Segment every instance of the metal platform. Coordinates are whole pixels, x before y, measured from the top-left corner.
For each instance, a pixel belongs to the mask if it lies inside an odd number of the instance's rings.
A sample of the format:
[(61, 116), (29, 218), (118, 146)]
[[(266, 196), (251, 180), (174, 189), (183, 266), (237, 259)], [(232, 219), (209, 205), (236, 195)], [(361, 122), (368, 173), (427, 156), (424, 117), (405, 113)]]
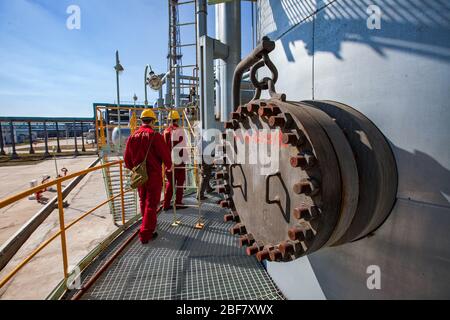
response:
[[(246, 256), (244, 250), (238, 247), (238, 237), (231, 235), (229, 231), (230, 225), (223, 222), (224, 210), (215, 204), (217, 198), (213, 198), (208, 202), (203, 203), (202, 208), (206, 228), (199, 230), (193, 228), (198, 219), (198, 209), (193, 208), (177, 211), (182, 224), (177, 227), (172, 227), (173, 215), (172, 211), (162, 213), (158, 220), (158, 228), (159, 238), (143, 246), (136, 238), (114, 262), (108, 269), (84, 295), (82, 299), (91, 300), (199, 300), (275, 299), (279, 300), (284, 298), (267, 273), (262, 264), (253, 257)], [(83, 283), (107, 260), (109, 255), (139, 226), (136, 225), (120, 238), (89, 267), (82, 274)], [(186, 203), (194, 203), (195, 199), (186, 199)]]

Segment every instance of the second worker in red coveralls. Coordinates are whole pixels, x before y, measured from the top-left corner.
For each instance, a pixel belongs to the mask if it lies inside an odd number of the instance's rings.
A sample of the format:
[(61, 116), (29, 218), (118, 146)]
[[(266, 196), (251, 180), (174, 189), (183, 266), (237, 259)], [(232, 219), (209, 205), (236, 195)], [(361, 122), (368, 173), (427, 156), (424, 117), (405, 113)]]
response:
[[(163, 209), (168, 211), (171, 207), (171, 202), (173, 195), (173, 185), (175, 182), (176, 190), (176, 199), (175, 201), (177, 209), (182, 209), (186, 208), (183, 204), (183, 200), (184, 186), (186, 175), (185, 163), (180, 155), (185, 153), (185, 150), (179, 148), (187, 145), (184, 137), (183, 130), (179, 127), (178, 122), (180, 119), (180, 114), (174, 110), (169, 113), (168, 121), (170, 121), (170, 125), (164, 132), (164, 139), (173, 156), (178, 155), (181, 163), (174, 163), (174, 177), (172, 176), (172, 172), (166, 172), (166, 177), (167, 179), (164, 197)], [(176, 151), (173, 151), (174, 147)]]
[(130, 170), (142, 162), (143, 162), (148, 151), (146, 163), (148, 179), (146, 183), (138, 188), (141, 212), (143, 217), (139, 235), (141, 242), (144, 244), (155, 238), (157, 234), (155, 231), (157, 223), (157, 209), (161, 199), (162, 183), (162, 162), (171, 172), (172, 163), (169, 149), (165, 143), (163, 137), (159, 133), (154, 131), (152, 127), (156, 120), (156, 116), (152, 109), (145, 109), (141, 115), (142, 125), (134, 134), (130, 136), (127, 142), (124, 158), (125, 166)]

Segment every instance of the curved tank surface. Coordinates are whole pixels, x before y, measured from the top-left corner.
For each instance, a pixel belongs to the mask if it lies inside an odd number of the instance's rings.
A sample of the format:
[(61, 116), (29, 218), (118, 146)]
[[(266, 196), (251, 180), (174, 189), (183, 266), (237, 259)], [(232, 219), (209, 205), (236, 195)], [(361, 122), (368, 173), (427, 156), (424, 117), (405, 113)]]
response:
[(397, 1), (377, 0), (370, 5), (363, 1), (277, 0), (258, 0), (257, 5), (258, 18), (257, 25), (259, 40), (266, 36), (275, 41), (276, 46), (270, 57), (278, 69), (277, 91), (285, 93), (290, 101), (302, 101), (326, 112), (320, 100), (337, 101), (351, 107), (368, 118), (383, 135), (392, 152), (398, 174), (398, 183), (394, 206), (385, 222), (370, 232), (368, 236), (337, 246), (328, 246), (290, 262), (267, 262), (268, 271), (286, 296), (291, 299), (314, 298), (343, 299), (426, 298), (450, 298), (450, 199), (450, 77), (450, 3), (442, 1), (401, 0)]
[(120, 127), (122, 128), (117, 127), (113, 129), (112, 134), (112, 142), (114, 146), (119, 146), (119, 142), (120, 142), (120, 146), (124, 147), (125, 146), (129, 136), (131, 135), (131, 129), (127, 127)]

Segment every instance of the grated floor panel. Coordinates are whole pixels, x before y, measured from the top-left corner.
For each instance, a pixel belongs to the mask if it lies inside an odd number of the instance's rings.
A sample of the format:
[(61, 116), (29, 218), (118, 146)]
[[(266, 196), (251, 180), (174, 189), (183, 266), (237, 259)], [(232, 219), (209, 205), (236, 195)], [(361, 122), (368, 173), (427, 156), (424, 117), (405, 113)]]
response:
[[(204, 230), (195, 230), (194, 226), (198, 220), (198, 209), (191, 208), (176, 212), (182, 223), (177, 227), (172, 227), (173, 212), (169, 211), (161, 214), (158, 219), (158, 238), (146, 245), (142, 245), (136, 238), (96, 282), (93, 287), (84, 294), (83, 299), (96, 300), (239, 300), (285, 299), (262, 265), (253, 257), (246, 256), (244, 250), (238, 247), (238, 237), (229, 233), (230, 224), (223, 222), (223, 216), (226, 212), (214, 203), (219, 198), (211, 198), (210, 202), (203, 203), (202, 208), (205, 225)], [(137, 225), (120, 237), (89, 267), (82, 273), (82, 281), (86, 282), (114, 251), (138, 226)], [(188, 204), (194, 204), (196, 200), (188, 198), (184, 201)]]

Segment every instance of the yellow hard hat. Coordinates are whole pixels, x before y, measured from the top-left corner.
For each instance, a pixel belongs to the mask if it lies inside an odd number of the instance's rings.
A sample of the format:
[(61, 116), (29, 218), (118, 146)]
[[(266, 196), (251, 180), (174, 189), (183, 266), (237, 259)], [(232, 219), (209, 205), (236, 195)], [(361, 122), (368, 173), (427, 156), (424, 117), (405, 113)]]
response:
[(152, 109), (147, 109), (143, 111), (140, 118), (143, 119), (150, 119), (148, 118), (156, 120), (156, 115)]
[(178, 111), (174, 110), (173, 110), (171, 111), (170, 111), (168, 116), (168, 120), (178, 120), (180, 119), (180, 115)]

